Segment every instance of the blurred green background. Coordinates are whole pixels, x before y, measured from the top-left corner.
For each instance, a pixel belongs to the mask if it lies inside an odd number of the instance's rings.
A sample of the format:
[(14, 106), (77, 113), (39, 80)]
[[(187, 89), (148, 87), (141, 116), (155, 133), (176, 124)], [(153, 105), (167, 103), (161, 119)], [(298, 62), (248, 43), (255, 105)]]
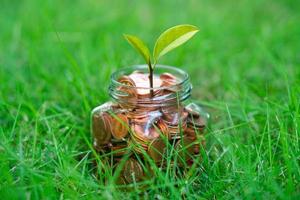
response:
[[(206, 0), (142, 1), (114, 1), (86, 0), (82, 1), (34, 0), (0, 0), (0, 192), (2, 199), (58, 199), (95, 198), (99, 199), (134, 198), (154, 198), (162, 199), (177, 198), (240, 199), (287, 198), (296, 199), (300, 197), (300, 143), (299, 139), (300, 125), (300, 53), (300, 2), (293, 0), (226, 0), (210, 1)], [(91, 149), (87, 146), (90, 142), (89, 121), (91, 109), (109, 99), (107, 89), (111, 73), (119, 68), (144, 62), (123, 38), (122, 34), (127, 33), (139, 36), (151, 47), (161, 32), (167, 28), (182, 23), (197, 25), (202, 30), (191, 41), (164, 57), (160, 63), (180, 67), (190, 73), (193, 86), (193, 99), (205, 106), (211, 114), (211, 124), (207, 131), (207, 159), (194, 176), (177, 178), (166, 176), (165, 182), (155, 183), (160, 187), (153, 187), (149, 192), (131, 191), (120, 191), (112, 185), (99, 184), (92, 176), (89, 168)]]

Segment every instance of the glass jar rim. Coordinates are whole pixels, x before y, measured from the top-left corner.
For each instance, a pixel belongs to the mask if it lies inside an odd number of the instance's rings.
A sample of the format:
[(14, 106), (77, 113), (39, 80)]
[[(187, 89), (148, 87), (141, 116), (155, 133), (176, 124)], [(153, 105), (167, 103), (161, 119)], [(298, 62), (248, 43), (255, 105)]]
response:
[(123, 76), (126, 72), (128, 73), (132, 72), (135, 70), (143, 70), (147, 69), (148, 71), (148, 65), (144, 64), (139, 64), (141, 65), (135, 65), (128, 67), (123, 68), (115, 71), (116, 72), (113, 72), (111, 76), (111, 80), (112, 84), (116, 84), (115, 85), (124, 87), (130, 89), (147, 89), (147, 90), (151, 89), (155, 90), (170, 89), (176, 87), (181, 86), (189, 82), (189, 75), (184, 70), (178, 69), (180, 68), (164, 65), (158, 64), (154, 67), (157, 68), (158, 68), (162, 70), (166, 69), (166, 72), (172, 73), (172, 71), (178, 74), (182, 75), (182, 79), (177, 83), (171, 86), (166, 86), (152, 87), (154, 88), (148, 87), (140, 87), (129, 85), (122, 83), (117, 80), (118, 79), (120, 74), (124, 73)]

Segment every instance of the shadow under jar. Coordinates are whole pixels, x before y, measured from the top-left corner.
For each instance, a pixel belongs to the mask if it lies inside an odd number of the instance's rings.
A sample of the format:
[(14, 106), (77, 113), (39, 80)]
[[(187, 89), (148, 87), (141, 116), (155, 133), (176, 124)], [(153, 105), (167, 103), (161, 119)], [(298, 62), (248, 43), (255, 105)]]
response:
[[(93, 109), (91, 119), (91, 128), (93, 139), (93, 146), (99, 154), (107, 154), (112, 162), (112, 167), (116, 168), (121, 167), (118, 183), (125, 184), (142, 180), (146, 177), (145, 174), (152, 170), (148, 167), (151, 163), (163, 168), (166, 164), (167, 159), (173, 165), (185, 168), (190, 166), (195, 159), (199, 159), (200, 150), (205, 144), (203, 133), (209, 115), (203, 111), (202, 108), (189, 100), (192, 87), (187, 73), (177, 68), (160, 65), (156, 65), (153, 81), (153, 89), (149, 85), (148, 65), (138, 65), (132, 67), (119, 70), (112, 74), (109, 88), (109, 92), (112, 100), (101, 105)], [(121, 162), (123, 157), (127, 157), (125, 161)]]

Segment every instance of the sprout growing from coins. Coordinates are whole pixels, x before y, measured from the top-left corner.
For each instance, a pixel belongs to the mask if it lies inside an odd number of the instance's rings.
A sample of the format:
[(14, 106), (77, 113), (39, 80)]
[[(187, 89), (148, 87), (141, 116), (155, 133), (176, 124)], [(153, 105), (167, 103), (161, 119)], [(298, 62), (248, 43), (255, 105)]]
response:
[(199, 31), (197, 27), (190, 25), (178, 25), (167, 30), (158, 37), (153, 49), (153, 54), (151, 54), (148, 48), (140, 39), (135, 36), (129, 35), (123, 35), (127, 40), (143, 57), (147, 64), (135, 66), (129, 69), (120, 69), (111, 76), (112, 80), (109, 89), (110, 94), (113, 100), (105, 103), (94, 108), (92, 112), (91, 127), (93, 138), (93, 146), (98, 153), (109, 163), (112, 168), (113, 175), (118, 178), (116, 184), (129, 184), (146, 180), (154, 175), (155, 170), (163, 170), (172, 167), (177, 170), (189, 168), (198, 163), (201, 159), (200, 150), (205, 147), (205, 142), (204, 131), (208, 117), (197, 104), (191, 102), (184, 103), (190, 96), (192, 87), (187, 73), (175, 67), (166, 66), (157, 64), (160, 58), (168, 52), (181, 45), (190, 39)]
[[(183, 44), (193, 37), (199, 30), (196, 26), (191, 25), (187, 24), (182, 24), (184, 25), (179, 25), (172, 27), (168, 29), (159, 36), (154, 46), (153, 52), (153, 56), (151, 56), (149, 49), (142, 40), (137, 37), (132, 35), (124, 34), (125, 39), (129, 42), (129, 44), (135, 48), (142, 56), (145, 60), (148, 66), (149, 74), (149, 82), (150, 88), (153, 88), (153, 75), (155, 67), (161, 57), (170, 51)], [(150, 90), (150, 95), (153, 96), (153, 89)]]

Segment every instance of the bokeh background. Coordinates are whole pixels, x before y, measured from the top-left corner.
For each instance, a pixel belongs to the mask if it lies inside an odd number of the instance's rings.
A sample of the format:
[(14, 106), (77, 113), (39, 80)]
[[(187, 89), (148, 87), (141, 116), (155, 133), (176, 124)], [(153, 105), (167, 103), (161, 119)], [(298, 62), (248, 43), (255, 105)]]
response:
[(211, 1), (201, 0), (145, 1), (133, 0), (129, 1), (73, 0), (0, 0), (0, 193), (8, 199), (71, 198), (140, 198), (139, 191), (120, 191), (111, 185), (99, 184), (93, 177), (89, 169), (90, 149), (89, 117), (92, 108), (107, 101), (109, 97), (107, 90), (111, 73), (119, 68), (142, 63), (142, 59), (125, 41), (122, 34), (127, 33), (139, 36), (152, 48), (155, 40), (163, 30), (177, 24), (188, 23), (198, 26), (201, 30), (191, 41), (162, 58), (161, 63), (182, 68), (190, 74), (193, 85), (193, 98), (211, 113), (211, 122), (207, 132), (208, 145), (207, 150), (207, 158), (197, 175), (180, 179), (166, 178), (166, 182), (147, 192), (142, 192), (143, 197), (172, 198), (246, 199), (275, 198), (299, 198), (300, 192), (299, 140), (300, 114), (300, 53), (300, 2), (293, 0), (225, 0)]

